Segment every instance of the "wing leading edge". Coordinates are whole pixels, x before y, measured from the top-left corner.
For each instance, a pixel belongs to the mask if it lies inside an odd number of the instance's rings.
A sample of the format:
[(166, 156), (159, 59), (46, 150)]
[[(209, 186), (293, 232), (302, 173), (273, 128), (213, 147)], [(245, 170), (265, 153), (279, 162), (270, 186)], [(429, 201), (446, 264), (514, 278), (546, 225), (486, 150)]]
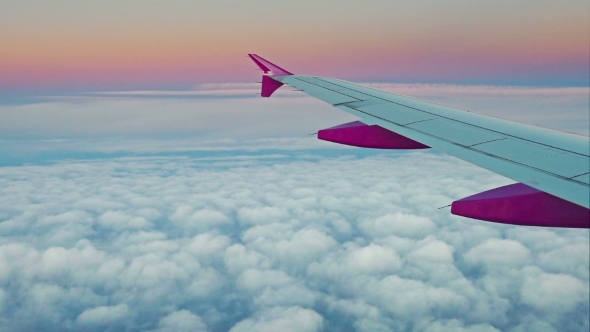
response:
[(389, 149), (415, 149), (432, 147), (469, 162), (519, 182), (515, 184), (495, 189), (453, 202), (451, 213), (477, 219), (511, 224), (556, 227), (590, 228), (590, 140), (586, 137), (523, 124), (448, 107), (359, 85), (354, 83), (331, 78), (295, 75), (254, 54), (250, 54), (251, 59), (264, 71), (261, 96), (268, 97), (281, 86), (286, 84), (359, 117), (359, 121), (322, 130), (318, 133), (318, 138), (338, 143), (362, 147)]

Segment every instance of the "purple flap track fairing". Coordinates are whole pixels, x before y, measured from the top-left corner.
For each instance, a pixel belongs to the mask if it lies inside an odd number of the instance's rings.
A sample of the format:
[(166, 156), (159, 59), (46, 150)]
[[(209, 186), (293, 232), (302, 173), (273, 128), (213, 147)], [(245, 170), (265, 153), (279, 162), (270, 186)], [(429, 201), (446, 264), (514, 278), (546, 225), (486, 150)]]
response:
[(377, 125), (367, 125), (359, 121), (356, 121), (318, 131), (318, 139), (346, 145), (366, 148), (383, 149), (425, 149), (430, 147), (423, 144), (383, 128)]
[(583, 207), (520, 183), (516, 183), (487, 191), (452, 202), (451, 212), (456, 215), (477, 219), (501, 223), (532, 226), (579, 228), (588, 228), (588, 221), (590, 217), (590, 210)]

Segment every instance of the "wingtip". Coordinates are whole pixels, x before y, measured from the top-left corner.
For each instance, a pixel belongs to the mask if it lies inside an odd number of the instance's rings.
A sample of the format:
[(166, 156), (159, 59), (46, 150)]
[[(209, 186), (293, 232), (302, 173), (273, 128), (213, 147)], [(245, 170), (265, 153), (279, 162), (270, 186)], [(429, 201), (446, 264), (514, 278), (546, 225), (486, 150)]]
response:
[(292, 75), (294, 74), (282, 68), (263, 58), (255, 54), (248, 54), (248, 55), (252, 60), (260, 69), (264, 71), (265, 74), (276, 75)]

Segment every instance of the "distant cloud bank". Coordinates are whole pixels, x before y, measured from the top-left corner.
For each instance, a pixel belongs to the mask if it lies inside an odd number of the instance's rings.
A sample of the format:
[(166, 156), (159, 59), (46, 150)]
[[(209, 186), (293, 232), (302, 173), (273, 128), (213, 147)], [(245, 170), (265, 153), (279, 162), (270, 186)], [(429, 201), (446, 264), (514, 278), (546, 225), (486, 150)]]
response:
[[(321, 129), (356, 120), (355, 117), (305, 95), (283, 86), (271, 99), (259, 98), (259, 85), (237, 83), (200, 84), (191, 90), (112, 91), (55, 97), (40, 102), (22, 105), (0, 105), (0, 141), (6, 154), (0, 154), (0, 165), (36, 162), (40, 157), (65, 155), (71, 152), (153, 154), (197, 151), (296, 150), (341, 147), (321, 143), (311, 135)], [(403, 84), (365, 83), (370, 86), (492, 116), (584, 135), (589, 135), (590, 122), (588, 93), (590, 89), (586, 87), (532, 87), (425, 84)]]

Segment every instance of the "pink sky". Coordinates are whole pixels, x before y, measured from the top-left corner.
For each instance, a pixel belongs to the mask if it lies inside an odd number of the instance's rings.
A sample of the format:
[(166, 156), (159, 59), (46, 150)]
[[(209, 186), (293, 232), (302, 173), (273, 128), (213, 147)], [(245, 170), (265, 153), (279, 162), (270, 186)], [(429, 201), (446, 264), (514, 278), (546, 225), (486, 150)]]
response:
[(552, 1), (508, 1), (480, 2), (423, 0), (397, 3), (385, 1), (346, 2), (333, 0), (288, 2), (276, 1), (144, 1), (124, 0), (115, 2), (27, 1), (3, 1), (0, 17), (0, 89), (73, 88), (104, 89), (137, 86), (178, 87), (207, 82), (230, 82), (253, 81), (253, 67), (245, 57), (245, 53), (258, 53), (296, 73), (326, 75), (356, 80), (504, 83), (575, 85), (587, 85), (589, 72), (590, 14), (586, 1), (559, 3)]

